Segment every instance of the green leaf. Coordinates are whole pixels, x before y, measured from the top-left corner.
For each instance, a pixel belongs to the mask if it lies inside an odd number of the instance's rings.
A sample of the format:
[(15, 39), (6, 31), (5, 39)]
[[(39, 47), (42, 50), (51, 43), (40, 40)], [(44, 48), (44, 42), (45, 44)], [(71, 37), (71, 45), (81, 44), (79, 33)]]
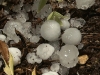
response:
[(40, 0), (38, 8), (38, 12), (44, 7), (48, 0)]
[(51, 13), (47, 18), (47, 20), (53, 20), (57, 21), (61, 26), (62, 24), (62, 23), (60, 19), (65, 17), (59, 13), (55, 11)]
[(55, 11), (54, 10), (54, 15), (59, 18), (63, 18), (65, 17), (61, 14)]
[(5, 60), (3, 59), (5, 64), (4, 71), (7, 75), (14, 75), (13, 68), (13, 58), (11, 54), (9, 52), (9, 61), (8, 66)]

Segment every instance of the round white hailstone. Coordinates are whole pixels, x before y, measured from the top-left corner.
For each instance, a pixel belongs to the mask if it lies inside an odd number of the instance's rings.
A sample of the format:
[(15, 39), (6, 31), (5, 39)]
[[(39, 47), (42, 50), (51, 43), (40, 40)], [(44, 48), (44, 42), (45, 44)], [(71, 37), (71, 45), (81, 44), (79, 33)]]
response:
[(69, 63), (73, 63), (73, 65), (77, 64), (76, 63), (76, 61), (74, 64), (73, 61), (78, 57), (79, 53), (77, 47), (73, 45), (69, 45), (67, 44), (63, 46), (62, 45), (61, 49), (58, 54), (59, 56), (59, 58), (61, 65), (65, 66), (63, 67), (68, 67), (69, 69), (69, 65), (71, 68), (72, 66), (71, 67)]
[(50, 71), (50, 69), (46, 68), (42, 68), (41, 71), (42, 73), (46, 73)]
[(44, 60), (47, 60), (53, 53), (55, 49), (54, 48), (54, 47), (49, 44), (41, 44), (37, 47), (36, 51), (37, 50), (36, 54), (41, 58)]
[(1, 34), (0, 35), (0, 39), (1, 41), (5, 41), (6, 37), (5, 35)]
[(59, 73), (50, 71), (46, 73), (41, 74), (44, 75), (59, 75), (57, 74)]
[(91, 7), (95, 2), (95, 0), (76, 0), (76, 6), (78, 9), (82, 9), (85, 10)]
[(56, 21), (52, 20), (48, 20), (46, 21), (45, 21), (41, 27), (40, 33), (41, 31), (41, 36), (45, 39), (49, 41), (53, 41), (57, 40), (61, 33), (59, 22), (58, 24)]
[(75, 59), (68, 62), (68, 63), (62, 61), (64, 60), (60, 61), (61, 65), (68, 68), (72, 68), (72, 67), (76, 66), (76, 65), (78, 62), (78, 57), (76, 58)]
[(62, 41), (66, 44), (78, 45), (80, 42), (82, 37), (81, 33), (78, 29), (74, 28), (68, 28), (70, 29), (66, 29), (62, 35)]
[(9, 51), (13, 57), (14, 65), (15, 66), (21, 62), (20, 60), (21, 58), (21, 52), (18, 48), (12, 47), (8, 48)]
[(70, 27), (70, 23), (67, 21), (69, 20), (63, 19), (60, 21), (62, 22), (61, 29), (64, 30), (68, 29)]
[(34, 43), (38, 43), (40, 39), (40, 37), (38, 36), (33, 36), (30, 38), (30, 42)]
[(58, 72), (60, 68), (60, 64), (58, 63), (53, 63), (50, 68), (52, 70), (50, 71), (57, 72)]
[(35, 53), (28, 53), (26, 57), (26, 59), (28, 62), (29, 63), (34, 64), (35, 62), (40, 63), (42, 62), (42, 58), (41, 60), (37, 55), (36, 57)]

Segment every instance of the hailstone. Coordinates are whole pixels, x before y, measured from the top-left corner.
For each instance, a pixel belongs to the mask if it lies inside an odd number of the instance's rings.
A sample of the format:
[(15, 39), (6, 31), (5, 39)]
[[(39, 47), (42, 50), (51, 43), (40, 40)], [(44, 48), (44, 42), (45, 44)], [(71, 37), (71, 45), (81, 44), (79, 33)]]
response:
[(70, 29), (66, 29), (62, 35), (62, 40), (65, 44), (69, 44), (76, 45), (80, 43), (82, 37), (81, 33), (78, 29), (74, 28), (68, 28)]
[(1, 41), (5, 41), (6, 40), (6, 36), (2, 34), (0, 34), (0, 39)]
[(95, 0), (76, 0), (76, 6), (78, 9), (82, 9), (85, 10), (92, 6), (95, 2)]
[(78, 61), (77, 57), (78, 57), (79, 54), (78, 49), (76, 46), (72, 45), (69, 45), (67, 44), (63, 46), (62, 45), (61, 49), (58, 54), (59, 55), (59, 59), (62, 66), (69, 68), (75, 66)]
[(42, 62), (42, 58), (41, 60), (37, 55), (36, 57), (35, 53), (28, 53), (26, 57), (26, 59), (28, 62), (29, 63), (34, 64), (35, 62), (40, 63)]
[(21, 60), (20, 61), (21, 57), (21, 52), (18, 48), (12, 47), (8, 48), (9, 51), (13, 57), (14, 66), (17, 66), (15, 65), (20, 64)]
[(70, 24), (68, 20), (64, 19), (62, 19), (61, 22), (62, 22), (61, 29), (64, 30), (68, 29), (70, 26)]
[(59, 75), (57, 74), (59, 73), (50, 71), (46, 73), (41, 74), (44, 75)]
[(54, 47), (49, 44), (41, 44), (37, 47), (36, 51), (37, 50), (36, 54), (41, 58), (44, 60), (48, 59), (53, 53), (55, 49), (54, 48)]
[(40, 29), (41, 35), (44, 39), (45, 39), (49, 41), (56, 41), (60, 35), (61, 33), (61, 31), (59, 23), (55, 22), (57, 21), (51, 20), (47, 20), (46, 23), (45, 21), (41, 27), (41, 31)]

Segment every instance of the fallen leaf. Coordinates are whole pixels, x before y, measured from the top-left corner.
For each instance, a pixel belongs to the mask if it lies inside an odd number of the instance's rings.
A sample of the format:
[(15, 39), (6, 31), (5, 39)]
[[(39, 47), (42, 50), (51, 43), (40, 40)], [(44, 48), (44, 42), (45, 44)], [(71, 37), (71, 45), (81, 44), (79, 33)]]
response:
[(9, 58), (9, 54), (8, 47), (6, 43), (0, 40), (0, 52), (2, 56), (8, 65)]
[(14, 75), (13, 68), (13, 58), (11, 54), (9, 52), (9, 61), (8, 65), (4, 59), (3, 59), (5, 64), (4, 71), (7, 75)]
[(35, 66), (32, 72), (32, 75), (36, 75), (36, 66)]

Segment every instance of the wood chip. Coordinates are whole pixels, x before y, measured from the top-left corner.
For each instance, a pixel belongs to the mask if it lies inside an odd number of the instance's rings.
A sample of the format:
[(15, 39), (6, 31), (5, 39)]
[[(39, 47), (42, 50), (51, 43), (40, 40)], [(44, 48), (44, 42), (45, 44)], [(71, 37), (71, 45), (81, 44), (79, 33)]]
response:
[(83, 55), (78, 57), (80, 65), (81, 64), (85, 64), (89, 58), (87, 55)]

